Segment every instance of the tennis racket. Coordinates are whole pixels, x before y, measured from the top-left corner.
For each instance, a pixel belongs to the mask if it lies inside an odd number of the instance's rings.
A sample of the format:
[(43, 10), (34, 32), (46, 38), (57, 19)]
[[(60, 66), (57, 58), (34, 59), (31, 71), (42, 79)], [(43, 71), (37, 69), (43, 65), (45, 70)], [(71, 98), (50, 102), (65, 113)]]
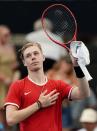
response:
[[(76, 41), (77, 35), (77, 24), (74, 14), (72, 13), (68, 7), (62, 4), (54, 4), (45, 9), (42, 15), (42, 26), (44, 31), (47, 36), (52, 42), (57, 44), (65, 48), (70, 52), (68, 53), (72, 52), (70, 50), (70, 48), (72, 41)], [(89, 73), (87, 69), (83, 64), (78, 61), (78, 63), (86, 77), (87, 80), (91, 80), (92, 78)], [(50, 20), (52, 24), (55, 34), (50, 32), (47, 27), (46, 23), (46, 19)], [(77, 49), (78, 49), (81, 42), (78, 42), (75, 47), (76, 47), (76, 51), (77, 53)], [(63, 40), (63, 41), (60, 39), (58, 38), (62, 38)]]
[[(44, 31), (49, 39), (55, 43), (60, 45), (61, 46), (65, 48), (69, 51), (71, 50), (68, 47), (68, 46), (72, 41), (76, 40), (77, 30), (77, 23), (75, 18), (73, 14), (70, 10), (69, 8), (62, 4), (54, 4), (45, 9), (42, 15), (42, 24)], [(46, 27), (46, 19), (49, 19), (51, 22), (52, 23), (55, 34), (57, 35), (54, 35), (50, 32), (49, 31)], [(60, 41), (60, 39), (57, 39), (59, 38), (55, 36), (58, 35), (56, 36), (58, 36), (64, 40), (64, 42)]]

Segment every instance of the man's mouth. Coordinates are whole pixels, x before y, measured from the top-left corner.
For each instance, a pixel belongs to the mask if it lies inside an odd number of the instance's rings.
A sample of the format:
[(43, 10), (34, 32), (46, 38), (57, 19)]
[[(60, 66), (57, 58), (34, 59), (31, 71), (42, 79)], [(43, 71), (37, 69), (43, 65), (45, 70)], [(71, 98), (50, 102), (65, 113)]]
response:
[(40, 62), (35, 62), (31, 63), (31, 65), (35, 65), (39, 63)]

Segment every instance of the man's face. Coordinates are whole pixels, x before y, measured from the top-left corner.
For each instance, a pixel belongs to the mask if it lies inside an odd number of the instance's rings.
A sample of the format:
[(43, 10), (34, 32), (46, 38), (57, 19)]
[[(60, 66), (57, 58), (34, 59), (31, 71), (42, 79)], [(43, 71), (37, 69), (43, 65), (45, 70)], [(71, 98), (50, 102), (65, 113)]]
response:
[(0, 39), (2, 44), (6, 44), (10, 42), (11, 34), (9, 29), (5, 28), (1, 28), (0, 31)]
[(96, 123), (90, 123), (86, 122), (88, 123), (82, 123), (83, 127), (89, 131), (93, 131), (96, 126)]
[(26, 68), (31, 71), (36, 71), (41, 69), (42, 67), (43, 69), (43, 65), (44, 57), (40, 49), (36, 46), (31, 46), (26, 49), (25, 50), (23, 53), (24, 58), (23, 62), (24, 60), (24, 65), (28, 67)]

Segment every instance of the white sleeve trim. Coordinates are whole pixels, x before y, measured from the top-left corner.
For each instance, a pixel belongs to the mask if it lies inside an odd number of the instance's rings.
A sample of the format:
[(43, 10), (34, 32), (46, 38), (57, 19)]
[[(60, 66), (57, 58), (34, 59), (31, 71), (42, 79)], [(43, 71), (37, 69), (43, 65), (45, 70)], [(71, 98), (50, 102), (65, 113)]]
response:
[(4, 107), (8, 105), (13, 105), (17, 107), (19, 110), (19, 105), (18, 105), (15, 103), (8, 102), (4, 104)]
[(69, 100), (73, 99), (71, 97), (71, 93), (73, 89), (73, 87), (72, 87), (69, 92), (68, 97)]

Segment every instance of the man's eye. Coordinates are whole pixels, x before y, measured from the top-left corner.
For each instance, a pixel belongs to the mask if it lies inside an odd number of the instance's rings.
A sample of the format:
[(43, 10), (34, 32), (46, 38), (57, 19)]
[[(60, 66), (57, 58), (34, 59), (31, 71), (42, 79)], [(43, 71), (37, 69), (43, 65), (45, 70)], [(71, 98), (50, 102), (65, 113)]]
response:
[(38, 55), (40, 53), (36, 52), (35, 51), (34, 55)]
[(27, 58), (31, 56), (29, 53), (26, 57), (27, 57)]

